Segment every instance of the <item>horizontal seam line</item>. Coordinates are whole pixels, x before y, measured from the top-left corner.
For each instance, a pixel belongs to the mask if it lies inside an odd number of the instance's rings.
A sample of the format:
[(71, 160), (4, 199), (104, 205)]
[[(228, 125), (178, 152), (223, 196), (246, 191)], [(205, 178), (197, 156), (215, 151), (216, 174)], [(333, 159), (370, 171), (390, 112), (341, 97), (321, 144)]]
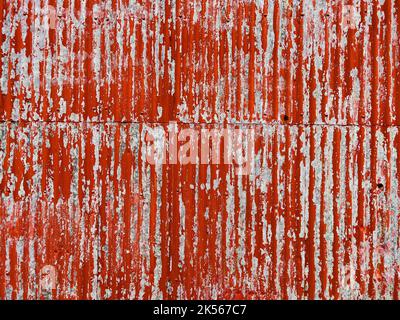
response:
[(237, 122), (217, 123), (187, 122), (169, 121), (171, 122), (143, 121), (63, 121), (41, 120), (33, 121), (17, 120), (19, 121), (11, 120), (0, 120), (0, 123), (5, 124), (95, 124), (97, 125), (106, 124), (104, 125), (111, 124), (155, 124), (165, 125), (169, 124), (190, 125), (199, 125), (203, 126), (210, 125), (222, 126), (227, 125), (233, 125), (256, 126), (310, 126), (308, 127), (316, 126), (339, 127), (384, 127), (388, 128), (395, 127), (400, 127), (400, 124), (344, 124), (322, 123), (273, 123), (275, 122), (267, 123), (262, 122), (256, 123)]

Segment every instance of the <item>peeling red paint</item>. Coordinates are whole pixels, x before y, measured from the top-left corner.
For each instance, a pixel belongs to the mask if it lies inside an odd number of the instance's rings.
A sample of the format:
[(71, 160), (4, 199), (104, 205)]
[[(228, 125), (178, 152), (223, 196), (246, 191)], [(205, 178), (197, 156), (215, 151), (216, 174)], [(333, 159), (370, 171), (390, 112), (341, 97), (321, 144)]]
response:
[[(400, 148), (399, 51), (400, 3), (396, 0), (326, 1), (251, 1), (247, 0), (167, 1), (47, 1), (13, 0), (0, 2), (1, 51), (0, 72), (0, 299), (325, 299), (399, 299), (399, 210)], [(254, 129), (252, 171), (238, 175), (237, 164), (225, 162), (151, 165), (146, 157), (148, 131), (158, 127), (163, 132), (173, 123), (180, 130)], [(221, 158), (228, 151), (220, 147)]]

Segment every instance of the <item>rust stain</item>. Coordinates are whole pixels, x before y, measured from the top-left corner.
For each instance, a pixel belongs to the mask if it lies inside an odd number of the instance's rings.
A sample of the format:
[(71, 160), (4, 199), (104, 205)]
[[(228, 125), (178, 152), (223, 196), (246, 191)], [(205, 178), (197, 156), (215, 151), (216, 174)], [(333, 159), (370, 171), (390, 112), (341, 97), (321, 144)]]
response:
[(0, 93), (0, 299), (399, 299), (400, 160), (397, 151), (400, 147), (400, 52), (399, 48), (400, 2), (396, 0), (303, 1), (245, 0), (142, 1), (10, 0), (0, 2)]

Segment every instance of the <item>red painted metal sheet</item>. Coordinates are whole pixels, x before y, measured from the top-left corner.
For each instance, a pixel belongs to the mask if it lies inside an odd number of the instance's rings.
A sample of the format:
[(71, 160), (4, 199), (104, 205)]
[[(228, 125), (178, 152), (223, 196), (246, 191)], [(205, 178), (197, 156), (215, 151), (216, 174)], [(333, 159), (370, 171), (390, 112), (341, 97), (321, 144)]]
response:
[(398, 299), (399, 291), (400, 146), (399, 53), (400, 2), (396, 0), (326, 1), (221, 0), (167, 1), (58, 1), (0, 0), (1, 53), (0, 72), (0, 299), (240, 299)]
[(85, 1), (54, 1), (9, 0), (1, 2), (0, 19), (2, 23), (1, 62), (1, 119), (17, 121), (136, 121), (167, 122), (171, 120), (186, 122), (220, 122), (255, 121), (270, 122), (350, 124), (399, 124), (399, 47), (398, 30), (400, 21), (398, 0), (329, 1), (250, 1), (246, 0), (202, 1)]

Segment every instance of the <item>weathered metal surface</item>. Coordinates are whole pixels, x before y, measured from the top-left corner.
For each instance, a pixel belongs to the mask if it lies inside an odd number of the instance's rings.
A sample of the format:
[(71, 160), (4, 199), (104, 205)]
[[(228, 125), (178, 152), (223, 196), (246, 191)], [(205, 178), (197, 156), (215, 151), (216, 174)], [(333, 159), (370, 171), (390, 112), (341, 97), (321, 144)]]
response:
[[(339, 1), (126, 1), (54, 1), (12, 0), (0, 2), (1, 51), (0, 144), (0, 299), (52, 298), (57, 299), (148, 299), (205, 298), (305, 299), (376, 298), (399, 299), (399, 218), (400, 140), (399, 51), (400, 1)], [(209, 142), (202, 134), (212, 130), (224, 136), (219, 147), (212, 146), (205, 157), (203, 146)], [(226, 148), (221, 143), (245, 133), (243, 140)], [(149, 155), (152, 146), (159, 150), (169, 146), (165, 153)], [(241, 164), (235, 152), (244, 151)], [(184, 158), (183, 145), (192, 156)], [(165, 135), (176, 138), (155, 139)]]
[(1, 67), (2, 119), (33, 121), (162, 121), (179, 120), (185, 122), (276, 121), (296, 123), (369, 124), (399, 124), (399, 52), (398, 29), (400, 20), (398, 1), (271, 1), (228, 0), (190, 1), (54, 1), (9, 0), (1, 2), (0, 17), (2, 24)]

